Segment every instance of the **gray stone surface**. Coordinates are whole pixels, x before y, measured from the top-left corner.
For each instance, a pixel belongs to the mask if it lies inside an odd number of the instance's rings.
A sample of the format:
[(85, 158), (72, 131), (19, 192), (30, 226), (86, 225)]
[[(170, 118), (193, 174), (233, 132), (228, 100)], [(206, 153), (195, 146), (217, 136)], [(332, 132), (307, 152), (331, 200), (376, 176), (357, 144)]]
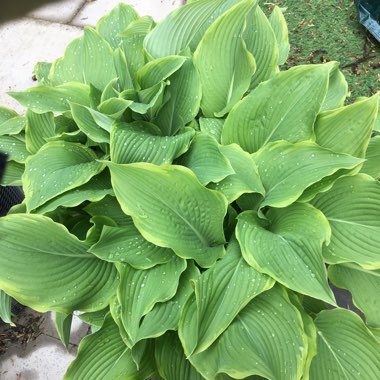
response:
[(87, 0), (61, 0), (61, 1), (53, 3), (46, 4), (34, 10), (27, 14), (28, 17), (44, 20), (62, 23), (69, 23), (73, 19), (84, 4)]
[(66, 45), (73, 39), (82, 33), (81, 28), (55, 23), (27, 18), (20, 18), (0, 25), (0, 54), (1, 58), (0, 63), (0, 104), (14, 109), (19, 112), (23, 112), (23, 108), (14, 100), (5, 93), (9, 91), (20, 91), (35, 85), (32, 79), (33, 71), (35, 64), (39, 61), (46, 61), (50, 62), (63, 55)]
[[(184, 0), (126, 0), (125, 3), (132, 5), (141, 16), (150, 15), (157, 21), (162, 19), (173, 10), (177, 8), (185, 2)], [(114, 8), (121, 0), (97, 0), (85, 4), (81, 10), (72, 21), (72, 25), (83, 26), (88, 25), (95, 26), (100, 17)]]
[(58, 380), (62, 378), (68, 366), (75, 358), (78, 346), (70, 345), (68, 353), (59, 340), (42, 334), (35, 340), (30, 342), (25, 346), (14, 345), (7, 350), (6, 354), (0, 356), (0, 380)]

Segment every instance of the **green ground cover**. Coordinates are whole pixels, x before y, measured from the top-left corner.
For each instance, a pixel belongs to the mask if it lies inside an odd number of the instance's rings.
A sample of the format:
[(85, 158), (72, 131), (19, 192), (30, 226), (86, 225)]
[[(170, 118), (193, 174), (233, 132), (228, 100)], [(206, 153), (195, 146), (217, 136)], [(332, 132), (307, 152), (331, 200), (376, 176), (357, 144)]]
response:
[(271, 2), (260, 0), (262, 8), (268, 11), (275, 5), (287, 8), (285, 16), (289, 26), (291, 50), (285, 67), (290, 67), (301, 64), (325, 62), (335, 60), (340, 62), (341, 68), (347, 79), (352, 98), (360, 96), (369, 96), (380, 90), (380, 45), (366, 30), (358, 21), (358, 14), (353, 0), (272, 0)]

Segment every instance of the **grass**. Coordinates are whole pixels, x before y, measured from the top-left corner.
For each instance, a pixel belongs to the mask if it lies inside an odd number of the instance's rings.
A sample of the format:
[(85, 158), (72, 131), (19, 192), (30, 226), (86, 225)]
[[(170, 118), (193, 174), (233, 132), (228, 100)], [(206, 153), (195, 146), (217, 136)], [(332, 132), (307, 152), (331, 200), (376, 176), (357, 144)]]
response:
[(351, 99), (361, 96), (369, 96), (380, 90), (380, 43), (375, 40), (358, 21), (358, 14), (353, 0), (273, 0), (269, 2), (260, 0), (260, 4), (264, 11), (269, 12), (274, 5), (287, 8), (284, 14), (288, 24), (291, 49), (289, 57), (284, 67), (286, 68), (302, 64), (326, 62), (334, 60), (340, 62), (341, 69), (346, 77), (351, 93)]

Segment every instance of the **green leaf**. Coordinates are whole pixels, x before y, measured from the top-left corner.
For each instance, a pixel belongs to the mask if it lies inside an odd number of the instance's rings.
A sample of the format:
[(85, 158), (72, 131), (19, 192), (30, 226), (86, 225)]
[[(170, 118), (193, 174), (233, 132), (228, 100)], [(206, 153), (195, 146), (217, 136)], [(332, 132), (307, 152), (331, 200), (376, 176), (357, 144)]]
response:
[(17, 100), (20, 104), (36, 113), (59, 112), (65, 112), (70, 110), (69, 102), (78, 103), (89, 107), (90, 103), (89, 97), (90, 91), (89, 86), (79, 83), (71, 83), (67, 83), (54, 87), (43, 85), (36, 86), (22, 92), (10, 92), (8, 94)]
[(170, 86), (166, 87), (164, 96), (169, 98), (167, 102), (161, 107), (153, 121), (159, 126), (164, 135), (173, 135), (181, 128), (193, 120), (198, 115), (202, 93), (200, 81), (198, 73), (191, 59), (187, 59), (183, 64), (180, 69), (170, 76)]
[(137, 344), (141, 319), (153, 309), (154, 305), (160, 302), (164, 302), (174, 297), (177, 290), (181, 273), (185, 271), (186, 267), (186, 261), (177, 257), (173, 257), (169, 262), (144, 270), (139, 270), (132, 267), (127, 264), (119, 264), (118, 267), (121, 277), (120, 285), (117, 292), (117, 296), (121, 306), (121, 316), (123, 325), (132, 344)]
[(224, 124), (224, 119), (212, 118), (208, 118), (201, 117), (199, 120), (200, 130), (203, 132), (208, 134), (216, 139), (219, 144), (221, 141), (221, 137), (222, 131)]
[[(189, 169), (173, 165), (167, 165), (157, 166), (152, 164), (142, 163), (123, 165), (108, 163), (111, 173), (112, 184), (117, 198), (126, 214), (131, 215), (138, 230), (149, 241), (157, 245), (173, 249), (179, 257), (195, 259), (199, 265), (207, 267), (212, 265), (216, 260), (224, 255), (224, 245), (223, 220), (227, 210), (227, 201), (220, 193), (204, 188)], [(165, 225), (166, 229), (157, 229), (157, 225)]]
[(8, 160), (14, 161), (20, 163), (24, 163), (29, 154), (27, 150), (25, 145), (25, 141), (23, 141), (21, 137), (11, 136), (0, 136), (0, 152), (4, 153), (8, 156)]
[(194, 54), (194, 63), (199, 72), (203, 92), (201, 102), (201, 108), (205, 117), (223, 116), (243, 97), (244, 93), (248, 90), (251, 80), (256, 68), (255, 60), (251, 53), (248, 51), (242, 36), (246, 25), (246, 17), (256, 4), (256, 0), (244, 0), (229, 10), (215, 21), (209, 28), (199, 44)]
[(54, 321), (55, 327), (61, 341), (67, 350), (68, 350), (70, 336), (73, 313), (68, 314), (59, 312), (55, 312), (54, 315)]
[(66, 48), (64, 53), (64, 57), (57, 59), (52, 65), (49, 75), (49, 79), (54, 86), (60, 85), (69, 82), (79, 82), (84, 83), (83, 72), (83, 37), (79, 37), (70, 42)]
[(11, 305), (12, 307), (12, 298), (2, 290), (0, 290), (0, 320), (8, 324), (14, 325), (11, 318), (12, 318)]
[(98, 109), (100, 112), (114, 119), (118, 119), (122, 118), (125, 112), (130, 106), (133, 102), (134, 101), (127, 100), (120, 98), (111, 98), (106, 100), (99, 104)]
[(86, 183), (103, 169), (103, 165), (97, 161), (97, 156), (93, 151), (79, 144), (60, 141), (46, 143), (34, 156), (29, 157), (26, 163), (25, 172), (23, 176), (23, 185), (25, 194), (25, 198), (28, 211), (34, 210), (48, 201), (61, 194), (67, 191), (78, 187)]
[(366, 270), (355, 264), (347, 264), (343, 265), (330, 265), (328, 269), (328, 273), (330, 280), (337, 286), (349, 290), (352, 295), (354, 304), (363, 312), (366, 317), (367, 324), (373, 327), (380, 327), (380, 317), (378, 312), (379, 308), (380, 280), (380, 270), (371, 271)]
[(156, 340), (155, 351), (155, 357), (158, 371), (162, 379), (169, 380), (200, 380), (204, 379), (195, 369), (190, 363), (185, 356), (180, 340), (175, 332), (170, 332)]
[(317, 143), (322, 146), (330, 149), (336, 152), (349, 154), (356, 157), (364, 158), (374, 124), (377, 116), (378, 108), (378, 96), (376, 95), (362, 101), (354, 103), (348, 106), (331, 111), (320, 113), (317, 118), (314, 128)]
[(193, 52), (199, 43), (205, 32), (217, 17), (239, 2), (240, 0), (201, 0), (196, 2), (187, 4), (175, 10), (161, 22), (149, 33), (144, 42), (144, 46), (151, 56), (156, 58), (176, 54), (178, 54), (189, 46)]
[(266, 191), (266, 195), (261, 206), (285, 207), (297, 200), (305, 189), (325, 177), (332, 175), (340, 169), (352, 169), (363, 161), (362, 160), (345, 154), (338, 154), (309, 141), (293, 144), (283, 141), (279, 141), (267, 145), (254, 154), (253, 157), (258, 169), (260, 177)]
[(94, 333), (84, 338), (79, 345), (78, 356), (69, 367), (63, 379), (66, 380), (91, 380), (95, 379), (110, 380), (123, 380), (121, 379), (136, 380), (145, 379), (154, 372), (151, 363), (150, 357), (146, 355), (145, 359), (141, 362), (138, 370), (133, 360), (131, 351), (127, 347), (120, 336), (118, 327), (112, 318), (110, 314), (108, 314), (101, 329)]
[(236, 143), (249, 153), (254, 153), (270, 141), (284, 140), (294, 143), (310, 139), (313, 134), (313, 127), (316, 117), (320, 110), (326, 94), (328, 83), (329, 73), (335, 63), (320, 65), (307, 65), (292, 68), (278, 74), (271, 79), (262, 83), (234, 107), (226, 119), (222, 134), (222, 144)]
[(215, 139), (208, 134), (200, 132), (193, 137), (189, 151), (180, 158), (181, 165), (185, 166), (192, 170), (203, 185), (206, 185), (211, 182), (218, 182), (230, 175), (235, 173), (229, 161), (221, 152), (219, 145)]
[(83, 74), (85, 83), (91, 84), (100, 90), (103, 90), (112, 79), (117, 77), (113, 59), (113, 52), (108, 42), (104, 39), (93, 29), (89, 27), (84, 27), (83, 48)]
[(83, 185), (71, 190), (67, 191), (45, 203), (36, 209), (36, 213), (45, 213), (53, 211), (58, 207), (62, 206), (65, 207), (75, 207), (86, 201), (95, 202), (99, 201), (108, 195), (114, 195), (108, 171), (104, 171), (90, 179), (90, 181)]
[(173, 251), (167, 248), (157, 246), (145, 240), (132, 223), (130, 225), (121, 227), (114, 227), (104, 226), (99, 241), (88, 250), (103, 260), (111, 262), (125, 262), (137, 269), (148, 269), (156, 265), (167, 263), (175, 256)]
[[(108, 131), (101, 127), (97, 121), (94, 117), (94, 112), (97, 112), (88, 107), (78, 104), (74, 103), (70, 103), (71, 110), (72, 116), (74, 120), (77, 124), (80, 130), (85, 133), (87, 137), (94, 141), (98, 143), (109, 142), (110, 137)], [(111, 124), (112, 120), (110, 119), (109, 123)], [(107, 117), (104, 114), (103, 117)]]
[(109, 309), (108, 307), (94, 312), (83, 313), (76, 316), (84, 322), (92, 326), (92, 327), (96, 327), (100, 328), (103, 324), (107, 315)]
[(135, 101), (130, 107), (133, 111), (139, 114), (145, 115), (146, 113), (148, 119), (153, 119), (159, 109), (162, 105), (163, 98), (165, 89), (167, 85), (167, 82), (161, 82), (147, 89), (142, 90), (137, 93), (137, 99), (130, 99)]
[(243, 309), (228, 328), (214, 344), (207, 350), (199, 354), (190, 357), (190, 361), (197, 370), (208, 380), (216, 379), (217, 374), (224, 373), (234, 378), (245, 378), (251, 375), (258, 375), (268, 379), (284, 380), (289, 379), (301, 379), (308, 348), (308, 341), (303, 330), (303, 325), (301, 316), (297, 309), (292, 305), (285, 291), (279, 285), (255, 298)]
[(143, 43), (144, 39), (149, 32), (152, 28), (154, 24), (153, 20), (150, 16), (146, 16), (138, 19), (130, 23), (130, 24), (123, 33), (119, 33), (122, 38), (122, 48), (124, 52), (130, 75), (136, 88), (138, 84), (135, 78), (136, 74), (139, 69), (145, 65), (145, 52), (143, 48)]
[(256, 71), (251, 79), (250, 89), (257, 87), (260, 83), (269, 79), (276, 73), (278, 72), (279, 50), (276, 36), (269, 21), (264, 13), (258, 5), (257, 7), (248, 14), (247, 21), (247, 26), (244, 32), (243, 37), (249, 52), (251, 52), (256, 62)]
[(52, 137), (56, 136), (55, 127), (54, 115), (52, 112), (42, 113), (36, 113), (30, 110), (27, 110), (26, 115), (27, 122), (26, 127), (25, 140), (27, 149), (30, 153), (34, 154)]
[(137, 81), (142, 89), (146, 89), (155, 85), (166, 79), (174, 73), (179, 70), (186, 60), (186, 57), (179, 56), (175, 55), (171, 55), (153, 60), (144, 65), (141, 69), (137, 71), (136, 76)]
[(0, 125), (1, 125), (5, 122), (19, 116), (15, 111), (10, 109), (3, 106), (0, 106)]
[(101, 18), (98, 22), (96, 26), (97, 31), (110, 45), (114, 49), (121, 45), (122, 39), (117, 35), (126, 29), (130, 24), (132, 22), (138, 19), (138, 15), (134, 8), (129, 5), (124, 3), (120, 3), (115, 7), (106, 15)]
[(113, 55), (114, 57), (114, 61), (115, 69), (117, 74), (118, 80), (120, 84), (121, 90), (132, 89), (133, 89), (133, 83), (124, 52), (123, 52), (122, 48), (118, 48), (118, 49), (114, 51)]
[(329, 80), (329, 85), (325, 100), (322, 106), (321, 111), (332, 110), (343, 106), (346, 98), (350, 93), (348, 89), (348, 85), (343, 73), (339, 70), (339, 66), (335, 65), (330, 73)]
[[(2, 121), (0, 120), (0, 136), (5, 135), (16, 135), (20, 133), (25, 127), (26, 123), (26, 121), (25, 117), (20, 116), (16, 116), (9, 119)], [(0, 107), (0, 117), (1, 119), (1, 114), (2, 110)]]
[(52, 63), (48, 62), (36, 62), (38, 63), (34, 66), (33, 73), (39, 84), (50, 84), (49, 75), (52, 65)]
[(1, 185), (4, 186), (22, 186), (23, 184), (21, 179), (25, 169), (25, 165), (23, 164), (12, 161), (8, 161), (5, 168), (4, 174), (1, 180)]
[(331, 304), (335, 304), (334, 296), (327, 282), (327, 274), (322, 255), (322, 245), (329, 242), (331, 231), (325, 216), (318, 210), (308, 204), (296, 203), (286, 208), (280, 209), (270, 209), (266, 216), (268, 222), (258, 218), (254, 212), (247, 211), (239, 215), (236, 233), (245, 260), (256, 269), (262, 273), (266, 273), (285, 286), (293, 290), (327, 302)]
[(275, 6), (270, 16), (269, 20), (272, 28), (276, 37), (279, 51), (278, 65), (283, 65), (286, 61), (288, 57), (290, 49), (289, 38), (288, 33), (288, 29), (286, 21), (282, 11), (278, 6)]
[(86, 252), (88, 247), (73, 235), (63, 226), (42, 215), (14, 214), (0, 219), (0, 234), (2, 238), (0, 242), (0, 288), (16, 299), (21, 303), (41, 312), (53, 310), (65, 313), (69, 313), (74, 310), (93, 311), (104, 308), (115, 291), (118, 284), (118, 277), (116, 269), (112, 264), (105, 262)]
[(166, 302), (157, 303), (153, 308), (144, 318), (141, 323), (136, 340), (140, 340), (148, 338), (162, 336), (167, 330), (177, 330), (182, 311), (185, 304), (190, 295), (194, 291), (192, 284), (199, 276), (199, 271), (193, 262), (188, 262), (188, 266), (185, 272), (181, 276), (177, 291), (174, 297)]
[[(195, 282), (195, 296), (190, 300), (196, 305), (192, 306), (187, 304), (181, 318), (179, 329), (179, 335), (187, 355), (195, 355), (209, 348), (228, 327), (239, 313), (252, 299), (273, 286), (274, 282), (270, 277), (260, 273), (246, 263), (241, 255), (238, 243), (234, 239), (228, 246), (226, 256), (220, 260), (212, 267), (203, 273)], [(190, 319), (193, 323), (187, 324)]]
[(236, 144), (233, 144), (225, 146), (221, 146), (220, 150), (224, 156), (228, 159), (232, 167), (234, 173), (229, 175), (224, 179), (215, 184), (210, 184), (209, 187), (222, 192), (226, 197), (229, 203), (231, 203), (245, 193), (258, 193), (263, 195), (265, 194), (265, 190), (259, 176), (257, 167), (250, 154), (244, 151)]
[(315, 320), (318, 335), (317, 346), (317, 355), (312, 361), (310, 373), (310, 380), (351, 379), (363, 378), (364, 379), (377, 379), (380, 375), (380, 369), (378, 364), (380, 361), (380, 345), (372, 334), (357, 315), (350, 311), (342, 309), (333, 309), (335, 310), (322, 311)]
[(160, 130), (153, 124), (140, 121), (136, 121), (131, 123), (118, 122), (113, 125), (111, 133), (110, 152), (112, 161), (116, 163), (150, 162), (158, 165), (165, 164), (170, 164), (173, 160), (181, 155), (188, 150), (192, 138), (194, 134), (194, 130), (190, 128), (185, 129), (175, 136), (161, 136)]
[(338, 263), (351, 262), (356, 263), (367, 269), (380, 269), (380, 232), (380, 184), (375, 180), (364, 174), (358, 174), (358, 175), (340, 178), (329, 191), (318, 195), (312, 202), (313, 205), (324, 213), (330, 224), (332, 232), (331, 242), (323, 251), (325, 259), (328, 263)]
[(371, 138), (368, 145), (365, 158), (367, 158), (363, 165), (361, 172), (369, 175), (376, 179), (380, 178), (380, 136), (376, 136)]
[(108, 217), (114, 221), (115, 221), (118, 226), (132, 226), (133, 222), (131, 217), (126, 215), (122, 210), (118, 202), (114, 196), (106, 196), (101, 201), (93, 202), (86, 206), (83, 210), (87, 212), (90, 216), (104, 216)]

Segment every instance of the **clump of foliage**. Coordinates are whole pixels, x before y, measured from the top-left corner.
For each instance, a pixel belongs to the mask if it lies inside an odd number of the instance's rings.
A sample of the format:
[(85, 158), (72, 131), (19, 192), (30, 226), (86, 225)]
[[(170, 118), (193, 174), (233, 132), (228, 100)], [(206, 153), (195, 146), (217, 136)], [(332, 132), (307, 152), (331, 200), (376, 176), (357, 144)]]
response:
[[(9, 296), (39, 311), (55, 311), (57, 329), (64, 343), (68, 342), (73, 311), (93, 326), (93, 333), (81, 341), (77, 357), (68, 370), (64, 379), (164, 379), (168, 380), (225, 379), (380, 379), (379, 313), (380, 275), (380, 138), (372, 131), (377, 128), (378, 96), (363, 98), (346, 107), (347, 85), (335, 62), (295, 67), (286, 71), (278, 71), (289, 51), (286, 23), (278, 7), (268, 19), (253, 0), (202, 0), (189, 2), (156, 25), (150, 17), (139, 17), (131, 7), (121, 4), (67, 47), (64, 57), (51, 64), (41, 63), (35, 68), (40, 85), (11, 95), (28, 109), (24, 117), (2, 107), (0, 114), (0, 148), (10, 156), (3, 185), (23, 185), (25, 201), (0, 220), (0, 281), (2, 313), (9, 322)], [(365, 319), (348, 310), (338, 308), (328, 281), (349, 290)]]

